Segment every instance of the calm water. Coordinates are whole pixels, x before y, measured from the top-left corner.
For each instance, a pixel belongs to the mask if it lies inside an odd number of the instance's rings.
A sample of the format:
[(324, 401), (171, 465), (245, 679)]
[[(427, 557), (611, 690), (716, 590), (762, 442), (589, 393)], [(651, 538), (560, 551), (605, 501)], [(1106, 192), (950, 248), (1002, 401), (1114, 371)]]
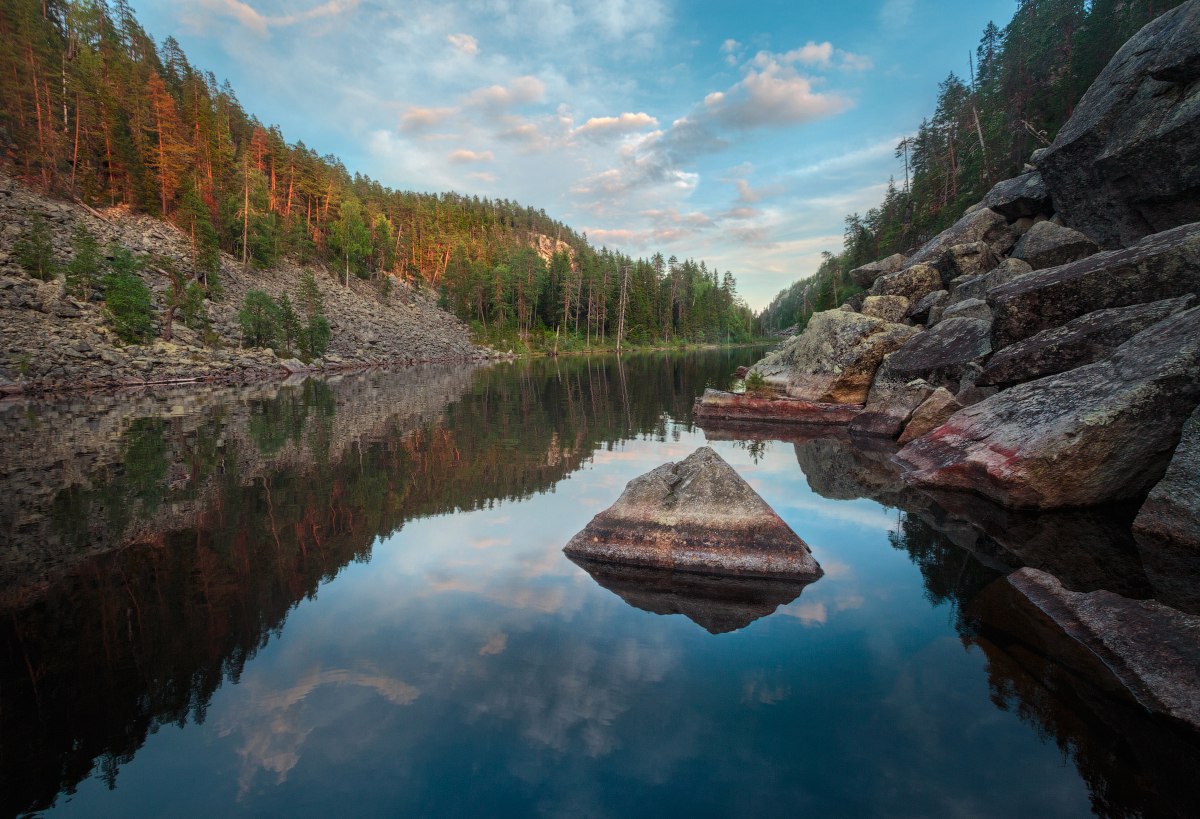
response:
[[(692, 398), (760, 355), (757, 350), (508, 364), (482, 370), (425, 369), (294, 384), (0, 407), (5, 463), (0, 514), (0, 812), (73, 816), (352, 815), (491, 816), (1064, 816), (1186, 813), (1197, 805), (1190, 774), (1196, 746), (1046, 659), (1055, 649), (1011, 624), (992, 583), (1007, 566), (1039, 559), (984, 533), (997, 523), (914, 503), (895, 482), (884, 453), (867, 452), (836, 436), (757, 442), (736, 431), (702, 431), (689, 422)], [(810, 545), (827, 574), (813, 585), (705, 583), (685, 577), (581, 569), (560, 552), (565, 541), (614, 500), (629, 479), (710, 441)], [(1078, 523), (1001, 521), (1026, 547)]]

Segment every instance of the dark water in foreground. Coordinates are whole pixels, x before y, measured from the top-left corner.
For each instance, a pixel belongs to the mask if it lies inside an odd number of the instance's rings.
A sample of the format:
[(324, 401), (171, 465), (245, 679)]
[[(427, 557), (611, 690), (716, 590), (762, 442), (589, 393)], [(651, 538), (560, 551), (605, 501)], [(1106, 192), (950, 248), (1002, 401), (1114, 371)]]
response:
[[(866, 451), (835, 435), (763, 442), (738, 432), (712, 432), (713, 445), (810, 544), (827, 575), (801, 591), (781, 583), (716, 584), (646, 573), (585, 570), (561, 555), (561, 545), (618, 495), (627, 480), (710, 440), (689, 422), (692, 398), (759, 354), (755, 350), (506, 364), (485, 370), (425, 369), (302, 383), (0, 407), (3, 495), (0, 501), (0, 814), (42, 811), (70, 816), (354, 815), (491, 816), (1045, 816), (1186, 814), (1196, 807), (1193, 746), (1105, 688), (1056, 666), (1054, 637), (1025, 624), (993, 583), (1007, 566), (1073, 561), (1084, 585), (1102, 586), (1131, 557), (1115, 523), (1010, 519), (913, 499), (896, 483), (885, 454)], [(1101, 550), (1094, 566), (1073, 557), (1063, 532)]]

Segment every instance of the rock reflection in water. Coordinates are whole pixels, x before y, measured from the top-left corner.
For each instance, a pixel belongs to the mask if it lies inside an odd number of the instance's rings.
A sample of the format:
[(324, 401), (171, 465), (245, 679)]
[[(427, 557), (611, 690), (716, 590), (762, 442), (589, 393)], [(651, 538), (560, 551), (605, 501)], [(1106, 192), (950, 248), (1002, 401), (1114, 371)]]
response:
[(569, 556), (572, 561), (589, 574), (598, 585), (614, 593), (633, 607), (659, 615), (681, 614), (713, 635), (736, 631), (796, 600), (810, 581), (727, 576), (621, 565)]

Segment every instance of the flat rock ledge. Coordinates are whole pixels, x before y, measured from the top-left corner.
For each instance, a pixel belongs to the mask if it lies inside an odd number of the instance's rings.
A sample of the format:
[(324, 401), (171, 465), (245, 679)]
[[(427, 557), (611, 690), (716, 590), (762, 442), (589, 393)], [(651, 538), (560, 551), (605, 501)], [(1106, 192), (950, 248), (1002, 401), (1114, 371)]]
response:
[(563, 548), (570, 558), (693, 572), (756, 577), (817, 578), (824, 574), (807, 545), (770, 507), (712, 448), (702, 446), (681, 462), (669, 462), (629, 482), (617, 502), (597, 516)]
[(737, 422), (799, 423), (830, 425), (845, 425), (864, 410), (862, 404), (821, 403), (783, 396), (762, 397), (746, 394), (726, 392), (709, 388), (695, 401), (693, 415), (696, 421)]
[(1149, 710), (1170, 716), (1200, 731), (1200, 616), (1186, 614), (1154, 600), (1133, 600), (1104, 590), (1085, 593), (1069, 591), (1052, 575), (1033, 568), (1024, 568), (1008, 576), (1007, 581), (1032, 604), (1103, 663), (1138, 702)]

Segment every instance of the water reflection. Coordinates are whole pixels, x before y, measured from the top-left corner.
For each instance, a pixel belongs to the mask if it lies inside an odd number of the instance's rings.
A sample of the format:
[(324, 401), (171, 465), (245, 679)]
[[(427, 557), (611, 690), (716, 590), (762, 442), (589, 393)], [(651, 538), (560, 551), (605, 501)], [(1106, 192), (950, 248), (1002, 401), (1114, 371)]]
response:
[[(798, 433), (785, 443), (707, 431), (723, 455), (812, 547), (827, 575), (812, 587), (734, 584), (573, 565), (560, 545), (616, 497), (627, 480), (704, 442), (689, 420), (692, 401), (707, 386), (723, 387), (755, 350), (515, 363), (486, 369), (431, 368), (318, 381), (0, 405), (0, 813), (53, 810), (86, 815), (335, 813), (461, 815), (485, 805), (492, 815), (775, 815), (816, 814), (1169, 815), (1194, 807), (1182, 769), (1191, 741), (1113, 703), (1112, 693), (1044, 658), (1058, 655), (1009, 606), (987, 603), (996, 578), (1022, 561), (1082, 565), (1076, 584), (1138, 583), (1118, 522), (1075, 518), (1043, 524), (913, 493), (897, 481), (888, 453), (826, 430)], [(1071, 530), (1113, 546), (1088, 564), (1062, 555)]]
[(681, 614), (712, 634), (721, 634), (738, 630), (796, 600), (808, 582), (790, 580), (712, 575), (621, 565), (568, 556), (601, 586), (617, 595), (631, 606), (659, 615)]

